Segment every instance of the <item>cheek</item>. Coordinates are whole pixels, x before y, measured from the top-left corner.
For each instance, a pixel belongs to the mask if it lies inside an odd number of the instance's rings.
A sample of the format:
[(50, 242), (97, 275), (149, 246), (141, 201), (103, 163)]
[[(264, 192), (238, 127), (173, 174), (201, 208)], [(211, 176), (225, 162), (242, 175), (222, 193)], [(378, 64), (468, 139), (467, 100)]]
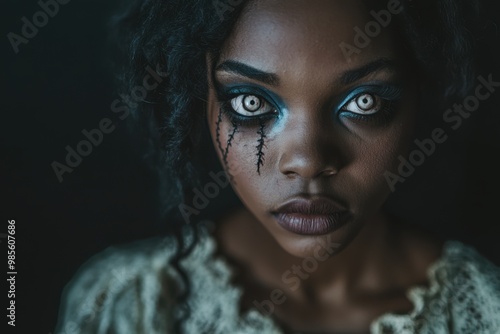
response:
[[(261, 136), (257, 133), (257, 129), (248, 129), (240, 128), (234, 138), (227, 157), (227, 162), (228, 172), (232, 178), (232, 186), (241, 199), (252, 212), (252, 208), (259, 207), (263, 197), (272, 197), (273, 192), (272, 181), (269, 174), (265, 172), (265, 168), (270, 158), (269, 151), (265, 146), (259, 153), (259, 139)], [(263, 164), (260, 168), (260, 175), (258, 171), (259, 155), (262, 155), (261, 158)]]
[[(270, 157), (267, 147), (267, 138), (264, 138), (264, 142), (261, 142), (262, 137), (259, 131), (260, 127), (252, 127), (248, 128), (240, 125), (234, 124), (222, 113), (217, 108), (215, 103), (210, 110), (208, 119), (212, 140), (217, 152), (220, 161), (231, 179), (231, 183), (233, 188), (240, 198), (250, 209), (259, 205), (258, 194), (266, 193), (266, 191), (271, 191), (272, 187), (269, 187), (268, 176), (264, 171), (264, 161), (267, 162)], [(258, 169), (259, 159), (260, 155), (262, 165)], [(260, 168), (261, 174), (257, 173)]]
[(357, 152), (352, 162), (343, 172), (346, 172), (345, 186), (350, 188), (349, 192), (357, 197), (352, 201), (357, 203), (358, 209), (367, 213), (375, 210), (383, 204), (391, 191), (385, 176), (386, 172), (395, 170), (399, 162), (399, 157), (405, 154), (413, 134), (412, 121), (408, 119), (403, 122), (398, 122), (383, 131), (380, 135), (372, 137), (371, 140), (361, 142), (352, 150)]

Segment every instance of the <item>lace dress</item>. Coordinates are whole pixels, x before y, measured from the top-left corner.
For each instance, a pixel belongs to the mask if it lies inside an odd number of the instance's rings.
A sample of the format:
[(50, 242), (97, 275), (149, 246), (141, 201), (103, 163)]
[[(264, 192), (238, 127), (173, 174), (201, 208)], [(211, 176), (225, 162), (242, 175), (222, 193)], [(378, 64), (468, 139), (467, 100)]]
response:
[[(168, 261), (174, 253), (178, 243), (172, 236), (137, 242), (127, 247), (112, 247), (94, 257), (83, 266), (64, 290), (57, 328), (54, 334), (143, 334), (172, 333), (172, 325), (179, 309), (173, 303), (173, 296), (182, 283), (176, 271), (168, 265)], [(410, 314), (384, 314), (371, 323), (371, 334), (394, 333), (400, 334), (421, 333), (500, 334), (500, 269), (483, 257), (474, 249), (458, 241), (446, 241), (441, 257), (428, 269), (429, 288), (416, 286), (407, 291), (407, 296), (415, 306)], [(252, 308), (244, 314), (239, 314), (238, 307), (242, 292), (240, 287), (231, 284), (231, 271), (224, 259), (213, 256), (216, 246), (215, 241), (206, 228), (200, 228), (200, 241), (189, 256), (182, 263), (192, 282), (192, 293), (189, 300), (192, 316), (183, 322), (184, 333), (195, 334), (207, 333), (236, 334), (277, 334), (282, 332), (273, 319)]]

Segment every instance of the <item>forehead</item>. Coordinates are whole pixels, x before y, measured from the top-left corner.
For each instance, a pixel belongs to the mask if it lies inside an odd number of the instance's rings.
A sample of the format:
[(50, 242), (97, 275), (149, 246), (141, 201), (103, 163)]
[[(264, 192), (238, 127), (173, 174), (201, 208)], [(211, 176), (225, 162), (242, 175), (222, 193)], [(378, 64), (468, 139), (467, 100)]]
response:
[[(371, 9), (365, 5), (364, 0), (255, 0), (251, 1), (239, 19), (233, 31), (222, 50), (222, 58), (236, 60), (255, 66), (264, 71), (285, 74), (293, 69), (293, 74), (303, 77), (306, 73), (317, 77), (326, 76), (330, 77), (336, 73), (365, 64), (377, 58), (395, 58), (394, 40), (388, 28), (381, 27), (379, 34), (371, 38), (369, 43), (362, 48), (357, 48), (360, 54), (352, 54), (349, 60), (345, 51), (346, 44), (356, 48), (355, 38), (358, 28), (364, 31), (366, 24), (374, 19), (370, 14)], [(344, 44), (344, 51), (340, 45)]]

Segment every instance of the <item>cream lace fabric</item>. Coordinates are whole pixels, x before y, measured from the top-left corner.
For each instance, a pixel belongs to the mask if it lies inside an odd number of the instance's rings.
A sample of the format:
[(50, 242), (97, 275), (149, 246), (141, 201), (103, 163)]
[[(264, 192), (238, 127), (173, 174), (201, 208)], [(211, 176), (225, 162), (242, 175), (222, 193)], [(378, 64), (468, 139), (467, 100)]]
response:
[[(175, 291), (180, 288), (181, 281), (176, 271), (166, 264), (178, 245), (173, 237), (153, 239), (136, 243), (126, 248), (110, 248), (93, 258), (83, 266), (64, 290), (58, 325), (55, 334), (141, 334), (172, 333), (172, 326), (178, 310), (172, 302)], [(415, 304), (412, 313), (404, 315), (386, 314), (372, 322), (371, 330), (373, 334), (392, 333), (403, 334), (418, 333), (439, 334), (443, 333), (478, 334), (482, 333), (500, 334), (500, 269), (480, 255), (472, 248), (457, 241), (448, 241), (444, 247), (442, 256), (429, 270), (430, 288), (414, 287), (408, 291), (408, 298)], [(273, 334), (282, 332), (272, 319), (253, 309), (242, 315), (238, 315), (238, 302), (242, 292), (240, 288), (230, 284), (231, 270), (223, 259), (214, 258), (215, 242), (205, 228), (201, 228), (200, 240), (190, 256), (182, 262), (192, 281), (192, 293), (189, 303), (193, 315), (183, 323), (184, 333), (195, 334), (209, 333), (222, 334)]]

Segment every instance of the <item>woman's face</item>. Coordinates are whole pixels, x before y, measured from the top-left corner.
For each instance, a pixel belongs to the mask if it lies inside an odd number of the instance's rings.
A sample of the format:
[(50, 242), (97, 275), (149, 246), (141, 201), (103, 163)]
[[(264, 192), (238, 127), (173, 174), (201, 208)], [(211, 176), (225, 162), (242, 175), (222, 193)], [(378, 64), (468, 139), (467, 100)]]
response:
[[(406, 58), (397, 49), (398, 44), (389, 27), (385, 28), (362, 48), (355, 46), (356, 26), (364, 31), (366, 23), (374, 20), (363, 1), (343, 0), (262, 0), (252, 2), (242, 14), (215, 63), (209, 60), (209, 81), (208, 118), (211, 135), (221, 161), (232, 178), (232, 186), (245, 205), (287, 252), (300, 257), (312, 256), (320, 241), (339, 244), (339, 250), (350, 242), (378, 211), (390, 192), (384, 173), (395, 170), (399, 155), (404, 154), (411, 137), (417, 107), (416, 80), (406, 72)], [(348, 57), (343, 49), (348, 44), (359, 49)]]

